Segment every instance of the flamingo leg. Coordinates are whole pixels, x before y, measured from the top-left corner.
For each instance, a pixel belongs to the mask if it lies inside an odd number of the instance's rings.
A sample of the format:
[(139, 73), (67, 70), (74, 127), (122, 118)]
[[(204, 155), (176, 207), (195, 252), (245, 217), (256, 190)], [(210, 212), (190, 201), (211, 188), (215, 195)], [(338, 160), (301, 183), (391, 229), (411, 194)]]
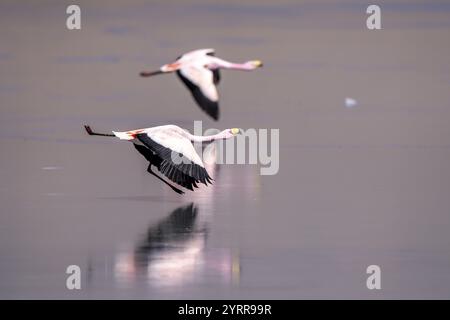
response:
[(89, 127), (91, 126), (85, 125), (84, 126), (85, 129), (89, 135), (106, 136), (111, 137), (115, 137), (115, 135), (113, 134), (108, 134), (95, 132)]
[(148, 172), (156, 177), (166, 184), (170, 187), (172, 188), (172, 190), (179, 194), (183, 194), (185, 193), (181, 190), (173, 186), (162, 178), (152, 171), (151, 166), (152, 164), (150, 163), (147, 170)]

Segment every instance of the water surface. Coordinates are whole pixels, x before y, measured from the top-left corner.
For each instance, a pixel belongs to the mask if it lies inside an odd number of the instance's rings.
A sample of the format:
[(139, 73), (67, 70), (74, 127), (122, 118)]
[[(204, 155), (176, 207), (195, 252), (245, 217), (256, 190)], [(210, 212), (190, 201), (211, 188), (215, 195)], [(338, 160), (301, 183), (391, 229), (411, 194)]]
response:
[[(357, 1), (335, 2), (271, 1), (208, 2), (199, 0), (178, 2), (108, 1), (108, 5), (93, 1), (78, 1), (82, 9), (82, 31), (65, 30), (65, 3), (60, 1), (2, 1), (0, 5), (0, 150), (0, 298), (138, 298), (142, 299), (251, 298), (450, 298), (450, 196), (450, 80), (449, 5), (435, 1), (382, 3), (383, 30), (369, 32), (365, 27), (365, 7)], [(273, 176), (260, 176), (258, 165), (224, 165), (208, 168), (215, 179), (214, 185), (180, 197), (146, 173), (146, 163), (130, 143), (87, 136), (81, 126), (86, 123), (101, 131), (130, 129), (171, 123), (193, 130), (193, 120), (203, 120), (203, 128), (280, 128), (280, 172)], [(222, 119), (216, 124), (198, 109), (176, 77), (138, 78), (139, 71), (169, 62), (183, 52), (200, 47), (215, 47), (219, 56), (235, 61), (262, 58), (266, 67), (251, 73), (224, 72), (220, 88)], [(82, 290), (67, 291), (65, 268), (74, 263), (82, 269)], [(366, 287), (366, 268), (373, 263), (382, 269), (382, 290), (370, 292)], [(359, 102), (354, 108), (344, 107), (346, 96)]]

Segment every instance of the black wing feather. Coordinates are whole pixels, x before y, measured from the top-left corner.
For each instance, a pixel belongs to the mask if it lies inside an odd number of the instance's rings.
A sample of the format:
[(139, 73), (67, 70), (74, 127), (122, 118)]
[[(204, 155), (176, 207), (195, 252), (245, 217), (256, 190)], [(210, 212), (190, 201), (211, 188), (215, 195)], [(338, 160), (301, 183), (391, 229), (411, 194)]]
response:
[(215, 85), (219, 84), (219, 83), (221, 79), (221, 75), (219, 69), (215, 69), (211, 70), (213, 73), (213, 81)]
[[(216, 86), (220, 81), (221, 79), (221, 75), (219, 70), (218, 68), (216, 69), (211, 70), (213, 73), (213, 81)], [(209, 53), (206, 54), (210, 56), (215, 56), (215, 52), (211, 52)]]
[[(152, 164), (157, 167), (159, 171), (163, 173), (166, 176), (172, 181), (192, 191), (195, 190), (192, 188), (198, 188), (198, 185), (196, 183), (196, 179), (172, 167), (156, 154), (148, 148), (144, 146), (140, 145), (134, 144), (135, 148)], [(176, 176), (173, 175), (176, 174)]]
[[(182, 74), (179, 70), (176, 73), (180, 79), (190, 91), (194, 99), (203, 111), (205, 112), (215, 120), (217, 121), (219, 118), (219, 104), (217, 101), (213, 101), (208, 98), (203, 94), (198, 86), (197, 86), (184, 76)], [(217, 69), (217, 73), (213, 71), (213, 75), (214, 79), (218, 76), (220, 80), (220, 75)]]

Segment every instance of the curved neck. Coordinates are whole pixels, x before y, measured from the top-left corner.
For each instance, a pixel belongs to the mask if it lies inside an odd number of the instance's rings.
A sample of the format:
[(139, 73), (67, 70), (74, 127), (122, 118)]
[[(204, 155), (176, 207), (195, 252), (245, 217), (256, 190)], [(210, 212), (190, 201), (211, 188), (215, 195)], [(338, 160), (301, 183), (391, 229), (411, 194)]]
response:
[(214, 57), (212, 64), (210, 64), (210, 67), (214, 69), (215, 68), (219, 68), (230, 69), (247, 71), (255, 69), (254, 68), (254, 66), (248, 63), (249, 62), (241, 63), (235, 63), (231, 62), (218, 58)]
[(227, 137), (226, 132), (227, 134), (226, 130), (223, 131), (218, 133), (214, 135), (204, 136), (198, 136), (190, 134), (189, 133), (188, 137), (192, 142), (212, 142), (216, 140), (226, 139)]

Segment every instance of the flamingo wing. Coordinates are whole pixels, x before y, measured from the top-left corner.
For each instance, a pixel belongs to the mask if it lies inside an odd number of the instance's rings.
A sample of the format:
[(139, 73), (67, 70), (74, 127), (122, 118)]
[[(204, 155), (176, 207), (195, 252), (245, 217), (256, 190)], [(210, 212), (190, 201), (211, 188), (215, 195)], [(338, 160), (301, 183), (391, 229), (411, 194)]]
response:
[(191, 92), (194, 99), (202, 110), (217, 121), (219, 117), (219, 99), (217, 89), (215, 85), (221, 77), (217, 70), (212, 71), (204, 67), (189, 65), (177, 71), (177, 74), (181, 80)]
[[(172, 181), (191, 190), (198, 187), (197, 183), (202, 183), (206, 185), (213, 182), (205, 168), (200, 158), (196, 152), (190, 140), (174, 131), (167, 132), (161, 131), (137, 134), (136, 138), (156, 156), (159, 160), (156, 165), (162, 174)], [(145, 156), (145, 151), (137, 148), (139, 152)]]
[(181, 57), (190, 58), (198, 56), (210, 55), (214, 55), (215, 51), (215, 49), (211, 48), (208, 48), (204, 49), (199, 49), (188, 52), (182, 55)]
[(213, 74), (213, 80), (215, 85), (216, 85), (220, 82), (221, 78), (220, 72), (218, 68), (212, 70)]

